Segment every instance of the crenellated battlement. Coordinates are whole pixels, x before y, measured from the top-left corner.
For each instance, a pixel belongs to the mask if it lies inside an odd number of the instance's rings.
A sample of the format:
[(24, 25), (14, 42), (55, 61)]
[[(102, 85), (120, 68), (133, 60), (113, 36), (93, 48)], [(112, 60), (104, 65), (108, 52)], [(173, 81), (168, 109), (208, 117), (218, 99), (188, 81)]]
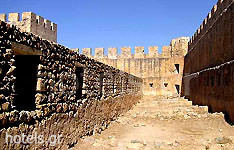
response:
[(105, 54), (105, 48), (95, 48), (94, 51), (95, 55), (93, 56), (92, 55), (92, 49), (90, 48), (83, 48), (81, 53), (89, 57), (94, 57), (94, 58), (99, 59), (105, 58), (112, 59), (121, 59), (121, 58), (125, 59), (136, 58), (134, 59), (153, 58), (167, 58), (180, 55), (181, 56), (185, 56), (186, 52), (187, 52), (189, 37), (181, 37), (172, 40), (169, 46), (164, 46), (162, 47), (162, 51), (161, 55), (158, 51), (158, 46), (149, 46), (148, 49), (148, 53), (145, 53), (145, 49), (147, 48), (140, 46), (135, 46), (134, 50), (136, 51), (132, 54), (132, 48), (130, 47), (121, 47), (120, 49), (121, 51), (119, 55), (118, 52), (118, 48), (114, 47), (110, 48), (107, 49), (108, 52), (106, 56)]
[[(81, 54), (85, 55), (96, 60), (108, 65), (136, 76), (143, 79), (144, 86), (143, 87), (144, 92), (147, 96), (147, 94), (159, 95), (163, 93), (163, 94), (170, 95), (171, 93), (176, 94), (180, 92), (178, 87), (181, 85), (182, 73), (183, 68), (184, 64), (184, 57), (187, 53), (188, 47), (189, 37), (179, 37), (181, 38), (172, 39), (168, 46), (163, 46), (160, 54), (158, 46), (148, 46), (150, 47), (136, 46), (132, 47), (128, 46), (118, 48), (116, 47), (111, 47), (106, 49), (104, 48), (94, 48), (94, 53), (91, 48), (83, 48)], [(73, 51), (76, 49), (72, 49)], [(94, 54), (92, 57), (93, 52)]]
[(57, 42), (57, 24), (54, 23), (40, 16), (39, 16), (32, 12), (23, 12), (22, 14), (18, 13), (9, 13), (8, 15), (6, 14), (0, 14), (0, 20), (3, 21), (4, 21), (17, 26), (17, 27), (21, 29), (22, 32), (30, 32), (40, 36), (45, 39), (55, 42)]
[(93, 57), (98, 59), (101, 58), (115, 59), (124, 58), (128, 59), (129, 58), (144, 58), (157, 57), (161, 55), (158, 52), (158, 46), (152, 46), (148, 47), (149, 53), (147, 54), (144, 52), (145, 48), (141, 46), (137, 46), (134, 48), (136, 53), (132, 54), (132, 48), (130, 47), (124, 47), (120, 48), (122, 53), (118, 54), (118, 48), (114, 47), (108, 48), (107, 51), (108, 51), (107, 55), (104, 54), (105, 48), (95, 48), (94, 50), (95, 54), (96, 55), (92, 56), (92, 49), (90, 48), (83, 48), (82, 50), (82, 54), (85, 55), (89, 57)]
[(207, 16), (204, 20), (200, 26), (191, 38), (191, 40), (189, 42), (189, 50), (192, 50), (193, 48), (196, 44), (212, 27), (223, 14), (224, 13), (226, 12), (229, 7), (233, 4), (233, 0), (218, 0), (217, 4), (213, 6), (212, 10), (209, 12)]

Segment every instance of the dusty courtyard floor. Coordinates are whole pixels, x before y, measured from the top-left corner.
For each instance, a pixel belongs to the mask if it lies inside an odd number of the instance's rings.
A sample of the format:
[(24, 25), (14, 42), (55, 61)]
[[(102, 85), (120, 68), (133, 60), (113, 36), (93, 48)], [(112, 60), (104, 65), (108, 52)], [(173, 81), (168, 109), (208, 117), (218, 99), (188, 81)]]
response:
[(107, 129), (100, 134), (85, 138), (79, 141), (80, 142), (71, 149), (78, 150), (126, 150), (130, 149), (149, 150), (222, 150), (234, 150), (234, 127), (233, 127), (226, 123), (222, 114), (209, 114), (206, 107), (192, 106), (190, 102), (181, 98), (173, 99), (161, 99), (145, 96), (141, 102), (139, 103), (131, 110), (122, 116), (116, 121), (111, 124), (108, 129)]

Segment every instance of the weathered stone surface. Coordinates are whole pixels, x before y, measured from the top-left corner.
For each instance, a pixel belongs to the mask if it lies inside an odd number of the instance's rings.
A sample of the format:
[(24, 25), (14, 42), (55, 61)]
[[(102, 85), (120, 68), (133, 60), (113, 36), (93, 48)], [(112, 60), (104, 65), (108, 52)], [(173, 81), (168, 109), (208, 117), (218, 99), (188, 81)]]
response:
[[(149, 54), (144, 54), (144, 47), (135, 47), (135, 53), (131, 54), (131, 47), (125, 47), (121, 48), (121, 55), (117, 55), (117, 48), (108, 48), (108, 56), (104, 56), (104, 49), (100, 48), (95, 49), (95, 56), (91, 57), (88, 53), (87, 56), (95, 59), (113, 67), (129, 73), (143, 79), (143, 91), (145, 95), (156, 95), (179, 96), (181, 91), (181, 86), (183, 71), (184, 61), (184, 57), (187, 53), (189, 37), (182, 37), (181, 38), (173, 39), (170, 44), (170, 46), (164, 46), (162, 54), (158, 54), (158, 46), (153, 46), (149, 47)], [(129, 81), (124, 81), (119, 78), (116, 86), (121, 86), (125, 85)], [(87, 49), (91, 51), (91, 49)], [(167, 84), (167, 86), (164, 85)]]
[(10, 107), (10, 103), (8, 102), (4, 103), (2, 105), (2, 110), (5, 111), (9, 111)]
[(1, 113), (3, 114), (0, 114), (0, 123), (1, 127), (5, 127), (8, 122), (8, 119), (5, 113)]
[[(111, 123), (107, 130), (106, 130), (100, 135), (90, 137), (84, 137), (84, 139), (80, 139), (73, 149), (75, 150), (98, 149), (105, 149), (124, 150), (127, 148), (132, 149), (143, 150), (187, 150), (191, 149), (198, 150), (206, 149), (205, 147), (215, 150), (224, 149), (230, 150), (234, 148), (234, 128), (226, 123), (221, 113), (217, 114), (217, 113), (212, 114), (197, 106), (193, 106), (187, 99), (181, 98), (166, 99), (158, 97), (148, 96), (143, 96), (140, 102), (129, 111), (120, 116), (117, 120)], [(192, 116), (187, 120), (183, 115), (197, 114), (196, 116)], [(219, 129), (224, 131), (220, 133)], [(135, 124), (139, 127), (134, 127)], [(93, 147), (94, 142), (96, 147)], [(198, 117), (200, 114), (201, 118)]]
[[(1, 108), (5, 112), (0, 114), (0, 129), (7, 128), (7, 131), (3, 130), (0, 131), (0, 143), (3, 143), (5, 133), (10, 131), (14, 128), (15, 131), (29, 135), (36, 132), (39, 134), (45, 135), (47, 139), (50, 134), (59, 134), (63, 133), (63, 143), (55, 148), (57, 148), (62, 145), (65, 146), (59, 149), (66, 149), (66, 146), (77, 142), (77, 139), (85, 135), (91, 135), (99, 133), (107, 127), (110, 122), (114, 120), (122, 113), (128, 110), (141, 99), (142, 91), (142, 79), (136, 77), (107, 65), (79, 54), (63, 46), (42, 39), (30, 33), (20, 32), (18, 28), (9, 25), (3, 22), (0, 22), (0, 37), (1, 56), (4, 56), (1, 64), (5, 70), (2, 71), (2, 81), (0, 82)], [(25, 108), (29, 110), (14, 110), (20, 108), (14, 105), (18, 94), (20, 94), (19, 89), (15, 88), (17, 84), (15, 69), (11, 69), (15, 62), (14, 48), (11, 44), (12, 42), (24, 45), (41, 51), (40, 61), (38, 67), (38, 71), (36, 75), (37, 80), (35, 99), (31, 99), (35, 102), (35, 108)], [(17, 146), (13, 144), (3, 147), (3, 149), (34, 149), (49, 148), (48, 144), (44, 145), (23, 145)], [(121, 79), (125, 86), (121, 85)], [(22, 104), (16, 105), (25, 105), (22, 99)]]
[(233, 1), (225, 0), (223, 1), (218, 1), (217, 5), (214, 6), (212, 10), (189, 42), (189, 46), (188, 53), (185, 57), (185, 64), (182, 91), (182, 95), (187, 97), (194, 102), (192, 103), (204, 106), (204, 105), (208, 106), (211, 112), (224, 112), (226, 116), (230, 122), (234, 122), (234, 113), (233, 84), (234, 80), (233, 75), (234, 69), (234, 65), (233, 61), (234, 57), (234, 39), (234, 35), (233, 16), (234, 12), (233, 7), (234, 6)]
[[(39, 16), (32, 12), (24, 12), (21, 14), (21, 18), (19, 13), (9, 13), (8, 16), (8, 21), (6, 18), (6, 14), (1, 14), (0, 16), (0, 20), (3, 21), (7, 22), (20, 28), (22, 32), (30, 32), (43, 38), (49, 40), (53, 42), (57, 42), (57, 24), (53, 23), (50, 21)], [(22, 18), (22, 20), (19, 19)]]

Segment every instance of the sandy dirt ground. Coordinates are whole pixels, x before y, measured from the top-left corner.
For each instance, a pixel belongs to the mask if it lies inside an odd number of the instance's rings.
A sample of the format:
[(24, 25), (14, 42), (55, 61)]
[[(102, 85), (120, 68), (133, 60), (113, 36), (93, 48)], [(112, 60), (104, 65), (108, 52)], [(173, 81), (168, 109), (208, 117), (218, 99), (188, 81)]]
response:
[(225, 122), (224, 117), (222, 113), (209, 114), (207, 107), (192, 106), (192, 103), (182, 98), (166, 99), (162, 99), (155, 97), (144, 96), (143, 100), (135, 106), (131, 110), (124, 114), (115, 121), (104, 131), (100, 134), (82, 138), (71, 150), (129, 150), (133, 149), (146, 150), (234, 150), (234, 127)]

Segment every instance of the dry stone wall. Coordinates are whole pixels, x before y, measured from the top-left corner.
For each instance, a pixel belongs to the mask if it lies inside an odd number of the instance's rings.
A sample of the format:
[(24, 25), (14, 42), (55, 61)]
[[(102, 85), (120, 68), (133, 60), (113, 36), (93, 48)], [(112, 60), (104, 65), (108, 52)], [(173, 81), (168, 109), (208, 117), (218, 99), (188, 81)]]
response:
[[(58, 149), (66, 149), (74, 144), (80, 137), (100, 132), (106, 128), (112, 120), (116, 119), (120, 114), (128, 110), (141, 99), (142, 91), (142, 79), (139, 78), (87, 57), (65, 47), (40, 38), (30, 33), (25, 32), (21, 32), (14, 26), (1, 21), (0, 24), (0, 104), (0, 141), (2, 149), (39, 149), (43, 148)], [(35, 133), (44, 135), (45, 139), (48, 139), (50, 134), (62, 134), (62, 140), (60, 144), (52, 147), (48, 144), (13, 144), (5, 143), (5, 137), (6, 133), (13, 135), (22, 134), (30, 135)], [(42, 53), (34, 56), (30, 55), (26, 56), (16, 54), (12, 44), (24, 45), (34, 50), (35, 48)], [(26, 80), (20, 81), (21, 78), (26, 79), (21, 74), (26, 71), (36, 72), (35, 78), (29, 76), (35, 84), (35, 87), (30, 84), (27, 84)], [(29, 105), (23, 98), (19, 86), (27, 90), (27, 85), (31, 86), (36, 90), (27, 91), (35, 97), (31, 98), (27, 98)], [(36, 64), (30, 66), (33, 68), (27, 68), (32, 62)], [(22, 68), (22, 64), (27, 66)], [(24, 58), (31, 58), (25, 60)]]
[(185, 62), (183, 82), (183, 86), (182, 95), (186, 96), (192, 100), (194, 104), (208, 105), (211, 112), (224, 112), (226, 116), (229, 121), (234, 122), (234, 116), (233, 85), (232, 83), (234, 79), (233, 63), (234, 55), (234, 42), (234, 27), (233, 23), (234, 13), (234, 9), (233, 0), (219, 0), (217, 4), (212, 9), (190, 41), (188, 53), (185, 57)]

